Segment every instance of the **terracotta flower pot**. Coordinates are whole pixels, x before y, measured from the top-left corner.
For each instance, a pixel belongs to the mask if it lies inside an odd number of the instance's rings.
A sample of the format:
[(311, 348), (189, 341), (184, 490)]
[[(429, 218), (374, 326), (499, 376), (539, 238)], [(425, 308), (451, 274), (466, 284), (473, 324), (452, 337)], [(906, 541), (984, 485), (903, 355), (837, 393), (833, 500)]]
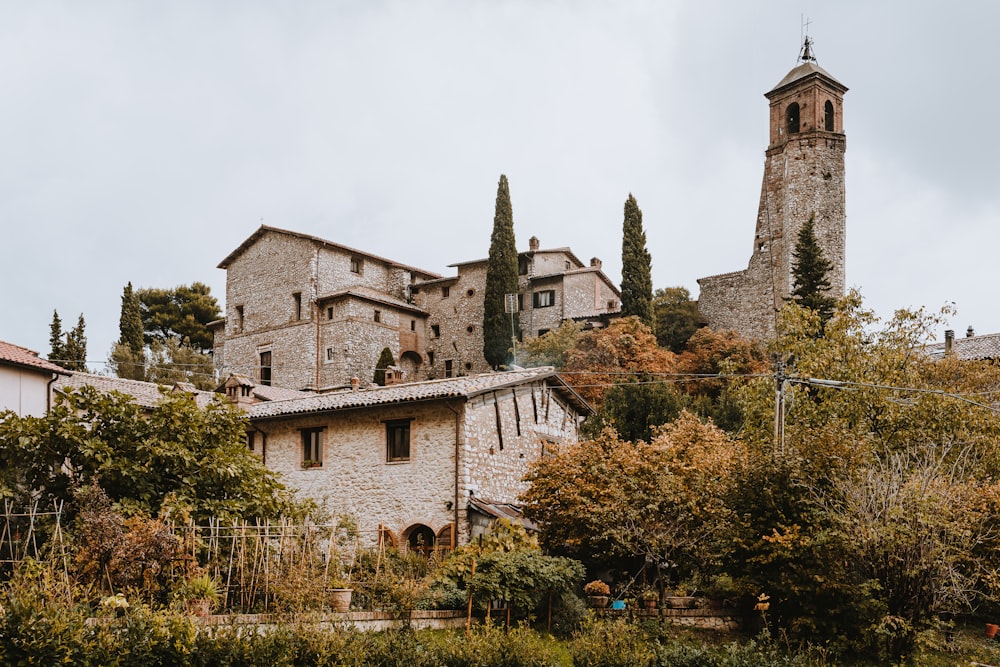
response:
[(991, 639), (995, 638), (997, 634), (1000, 629), (1000, 625), (997, 624), (987, 623), (985, 627), (985, 637)]
[(330, 589), (330, 602), (334, 612), (345, 612), (349, 611), (353, 592), (353, 589), (338, 589)]

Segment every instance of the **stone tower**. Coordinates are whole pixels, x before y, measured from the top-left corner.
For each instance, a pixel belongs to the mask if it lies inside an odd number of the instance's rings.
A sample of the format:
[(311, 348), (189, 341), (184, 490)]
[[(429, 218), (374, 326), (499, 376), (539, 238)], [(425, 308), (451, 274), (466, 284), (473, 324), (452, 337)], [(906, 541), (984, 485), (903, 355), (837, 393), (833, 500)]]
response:
[(776, 336), (776, 313), (783, 306), (793, 287), (793, 254), (800, 226), (814, 215), (816, 238), (832, 267), (829, 277), (832, 295), (840, 297), (845, 291), (845, 234), (846, 230), (844, 160), (846, 140), (843, 130), (843, 96), (847, 89), (817, 64), (811, 50), (811, 41), (806, 37), (796, 66), (765, 96), (770, 101), (770, 136), (767, 151), (752, 255), (746, 270), (699, 279), (699, 309), (702, 320), (713, 329), (732, 329), (749, 338), (766, 339)]

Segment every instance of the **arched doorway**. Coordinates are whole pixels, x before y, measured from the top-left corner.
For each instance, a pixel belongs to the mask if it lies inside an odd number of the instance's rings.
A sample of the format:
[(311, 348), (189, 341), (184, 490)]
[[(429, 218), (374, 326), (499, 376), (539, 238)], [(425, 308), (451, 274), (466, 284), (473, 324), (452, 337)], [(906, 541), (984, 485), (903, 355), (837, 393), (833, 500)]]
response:
[(449, 524), (438, 530), (436, 537), (436, 542), (440, 551), (451, 551), (455, 545), (453, 533), (454, 524)]
[(423, 362), (422, 358), (419, 353), (412, 351), (406, 351), (401, 353), (398, 363), (398, 365), (404, 372), (404, 377), (411, 379), (415, 378), (417, 373)]
[(409, 551), (419, 553), (426, 557), (430, 557), (434, 550), (436, 542), (436, 537), (434, 531), (428, 526), (421, 524), (416, 524), (404, 530), (404, 535)]

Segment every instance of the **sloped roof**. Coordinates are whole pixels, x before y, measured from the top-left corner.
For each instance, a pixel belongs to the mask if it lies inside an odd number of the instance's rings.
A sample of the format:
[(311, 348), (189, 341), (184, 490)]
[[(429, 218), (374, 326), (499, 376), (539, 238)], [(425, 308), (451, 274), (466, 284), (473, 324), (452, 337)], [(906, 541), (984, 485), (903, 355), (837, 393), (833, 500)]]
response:
[[(101, 392), (118, 392), (132, 397), (137, 405), (147, 408), (155, 407), (159, 402), (163, 392), (171, 392), (171, 386), (149, 382), (78, 372), (68, 377), (59, 378), (54, 385), (54, 390), (61, 391), (68, 389), (78, 389), (86, 386), (90, 386)], [(204, 407), (215, 398), (220, 396), (214, 392), (199, 390), (180, 389), (194, 396), (197, 405)]]
[[(971, 360), (1000, 359), (1000, 333), (996, 333), (953, 339), (953, 353), (959, 360)], [(945, 354), (945, 343), (941, 342), (925, 346), (924, 350), (933, 358), (943, 358)]]
[(257, 230), (233, 251), (219, 264), (217, 268), (225, 269), (249, 248), (267, 233), (273, 233), (282, 234), (306, 240), (317, 244), (344, 251), (348, 253), (372, 259), (399, 268), (432, 278), (440, 278), (438, 274), (426, 270), (396, 262), (365, 251), (355, 249), (314, 236), (269, 226), (261, 225)]
[(303, 398), (255, 404), (249, 407), (250, 419), (268, 419), (296, 415), (451, 398), (469, 399), (482, 394), (539, 380), (545, 380), (551, 383), (560, 394), (584, 415), (594, 412), (587, 402), (565, 383), (552, 367), (535, 368), (409, 383), (380, 387), (373, 387), (356, 391), (347, 390)]
[[(569, 247), (560, 247), (556, 248), (522, 251), (518, 252), (518, 256), (529, 256), (541, 254), (563, 254), (568, 256), (577, 267), (584, 267), (585, 265), (572, 251)], [(483, 263), (487, 263), (489, 259), (485, 258), (449, 264), (448, 267), (459, 267), (463, 266)]]
[(29, 349), (6, 342), (0, 341), (0, 364), (12, 365), (37, 371), (44, 374), (55, 373), (62, 375), (70, 375), (71, 372), (47, 360), (40, 358), (36, 352)]
[(840, 89), (841, 92), (845, 92), (849, 89), (838, 81), (831, 75), (814, 61), (807, 61), (801, 63), (788, 72), (782, 80), (764, 96), (769, 96), (800, 80), (811, 76), (824, 78), (835, 87)]
[[(342, 298), (353, 297), (368, 301), (379, 303), (395, 307), (399, 309), (415, 312), (421, 314), (426, 314), (426, 312), (413, 304), (400, 299), (395, 298), (377, 290), (361, 286), (356, 286), (327, 295), (317, 298), (317, 302), (320, 303)], [(424, 283), (416, 283), (417, 286)]]
[(524, 517), (520, 506), (509, 503), (499, 503), (486, 500), (473, 496), (469, 498), (469, 508), (476, 511), (486, 516), (498, 519), (505, 519), (515, 524), (519, 524), (529, 531), (537, 532), (541, 529), (533, 522)]

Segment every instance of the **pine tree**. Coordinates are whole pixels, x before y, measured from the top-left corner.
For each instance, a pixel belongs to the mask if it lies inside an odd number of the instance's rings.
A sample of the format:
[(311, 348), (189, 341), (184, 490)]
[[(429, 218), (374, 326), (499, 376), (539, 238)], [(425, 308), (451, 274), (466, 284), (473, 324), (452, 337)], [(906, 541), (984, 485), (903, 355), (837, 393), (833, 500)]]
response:
[(501, 174), (497, 192), (495, 214), (485, 283), (483, 332), (484, 340), (484, 356), (491, 367), (497, 369), (509, 363), (513, 335), (518, 325), (516, 313), (512, 319), (505, 309), (505, 295), (518, 293), (518, 255), (515, 242), (512, 212), (507, 177)]
[(120, 338), (112, 353), (112, 362), (119, 377), (128, 379), (145, 380), (145, 354), (143, 334), (143, 327), (140, 301), (129, 282), (123, 290), (120, 320)]
[(63, 349), (65, 361), (62, 365), (69, 370), (78, 371), (87, 371), (86, 359), (87, 357), (87, 341), (85, 333), (85, 321), (82, 312), (79, 316), (77, 325), (69, 332), (66, 335), (66, 341)]
[(642, 214), (633, 195), (630, 193), (624, 207), (623, 237), (622, 246), (622, 279), (621, 290), (622, 294), (621, 311), (622, 316), (638, 316), (641, 321), (652, 329), (655, 327), (651, 273), (651, 257), (646, 247), (646, 237), (642, 224)]
[(382, 351), (375, 368), (374, 379), (373, 377), (374, 383), (380, 386), (385, 386), (385, 369), (395, 364), (395, 360), (391, 351), (387, 346)]
[(61, 320), (56, 310), (53, 310), (53, 318), (50, 327), (50, 351), (48, 356), (49, 360), (62, 365), (62, 362), (65, 358), (65, 352)]
[(827, 276), (833, 265), (825, 257), (815, 235), (815, 217), (811, 214), (809, 220), (800, 228), (793, 256), (794, 260), (792, 271), (793, 275), (793, 287), (790, 299), (799, 305), (817, 312), (824, 324), (832, 315), (836, 300), (827, 293), (831, 286)]

